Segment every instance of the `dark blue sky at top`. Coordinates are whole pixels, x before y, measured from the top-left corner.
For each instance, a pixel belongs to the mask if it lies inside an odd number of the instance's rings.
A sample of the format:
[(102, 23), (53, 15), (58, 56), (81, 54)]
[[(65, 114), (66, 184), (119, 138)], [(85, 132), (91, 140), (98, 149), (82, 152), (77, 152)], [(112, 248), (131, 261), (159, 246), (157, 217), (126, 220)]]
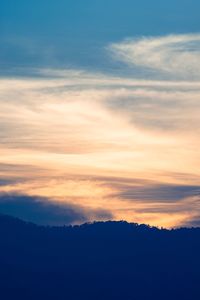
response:
[(108, 44), (113, 42), (120, 41), (128, 37), (133, 37), (162, 35), (174, 33), (194, 33), (200, 31), (200, 20), (199, 16), (200, 6), (200, 0), (169, 0), (167, 1), (155, 0), (63, 0), (0, 0), (0, 34), (1, 38), (0, 45), (0, 63), (1, 69), (9, 70), (8, 68), (34, 66), (69, 66), (74, 67), (81, 66), (87, 67), (101, 65), (103, 60), (106, 65), (105, 53), (99, 51)]

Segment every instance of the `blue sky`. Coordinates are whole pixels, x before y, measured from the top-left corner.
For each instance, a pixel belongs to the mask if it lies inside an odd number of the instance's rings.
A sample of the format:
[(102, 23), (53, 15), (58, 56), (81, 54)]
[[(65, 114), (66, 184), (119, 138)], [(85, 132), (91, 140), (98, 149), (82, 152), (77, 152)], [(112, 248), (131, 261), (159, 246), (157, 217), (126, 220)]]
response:
[[(199, 16), (200, 4), (198, 0), (175, 0), (164, 1), (156, 0), (151, 1), (143, 0), (138, 1), (128, 0), (78, 0), (45, 0), (41, 1), (37, 0), (23, 1), (0, 0), (0, 22), (1, 48), (0, 59), (1, 69), (7, 70), (14, 67), (45, 66), (75, 66), (83, 66), (88, 68), (97, 66), (103, 68), (109, 65), (109, 71), (114, 67), (106, 58), (103, 49), (108, 43), (120, 41), (128, 37), (154, 36), (170, 34), (191, 33), (199, 32), (200, 22)], [(98, 63), (104, 57), (105, 64)]]

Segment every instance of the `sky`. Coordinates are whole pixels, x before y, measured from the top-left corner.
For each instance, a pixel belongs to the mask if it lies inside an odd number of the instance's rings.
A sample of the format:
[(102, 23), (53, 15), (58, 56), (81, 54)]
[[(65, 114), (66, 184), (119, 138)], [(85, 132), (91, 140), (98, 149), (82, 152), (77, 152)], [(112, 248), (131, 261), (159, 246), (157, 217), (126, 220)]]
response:
[(141, 1), (127, 0), (42, 0), (17, 0), (0, 1), (0, 200), (0, 212), (16, 216), (28, 221), (46, 225), (79, 224), (96, 220), (124, 220), (164, 227), (199, 226), (200, 222), (200, 117), (200, 20), (199, 16), (200, 2), (196, 0)]

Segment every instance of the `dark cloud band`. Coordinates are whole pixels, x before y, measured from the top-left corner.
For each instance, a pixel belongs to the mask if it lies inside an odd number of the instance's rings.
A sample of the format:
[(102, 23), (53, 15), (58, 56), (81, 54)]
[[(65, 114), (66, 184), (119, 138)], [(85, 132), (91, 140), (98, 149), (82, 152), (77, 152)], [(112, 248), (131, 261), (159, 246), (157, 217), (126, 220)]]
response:
[(58, 204), (53, 202), (46, 198), (28, 196), (27, 195), (0, 193), (0, 213), (9, 215), (20, 218), (24, 220), (42, 225), (61, 225), (78, 224), (90, 221), (95, 219), (100, 220), (107, 220), (112, 219), (112, 214), (105, 210), (92, 210), (70, 204)]

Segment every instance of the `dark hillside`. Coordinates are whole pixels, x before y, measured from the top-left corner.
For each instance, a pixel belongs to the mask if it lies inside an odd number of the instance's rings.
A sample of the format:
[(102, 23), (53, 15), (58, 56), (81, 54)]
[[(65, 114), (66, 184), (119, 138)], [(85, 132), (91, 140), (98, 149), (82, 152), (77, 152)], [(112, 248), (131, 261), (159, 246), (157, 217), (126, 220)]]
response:
[(200, 229), (161, 230), (143, 225), (131, 224), (124, 222), (101, 222), (72, 227), (41, 227), (6, 216), (0, 216), (0, 291), (2, 300), (12, 299), (33, 299), (38, 300), (42, 299), (97, 300), (117, 299), (134, 300), (146, 299), (151, 300), (180, 299), (191, 300), (200, 299), (200, 291), (199, 287), (200, 277)]

